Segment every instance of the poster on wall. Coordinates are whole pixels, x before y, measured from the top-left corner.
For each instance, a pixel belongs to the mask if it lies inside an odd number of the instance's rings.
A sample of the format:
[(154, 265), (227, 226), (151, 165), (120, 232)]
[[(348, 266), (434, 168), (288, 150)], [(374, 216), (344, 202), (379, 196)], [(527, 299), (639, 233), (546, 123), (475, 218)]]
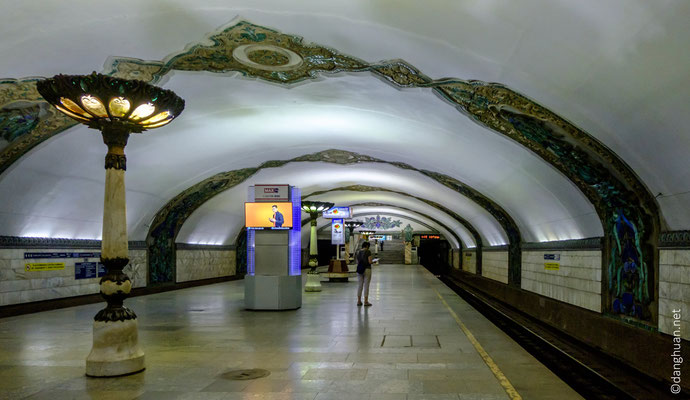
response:
[(332, 219), (331, 229), (332, 237), (332, 244), (337, 245), (345, 245), (345, 240), (343, 223), (343, 219)]
[(560, 254), (544, 254), (544, 268), (545, 270), (558, 271), (560, 268)]
[(25, 271), (41, 271), (62, 270), (66, 267), (64, 262), (53, 262), (51, 263), (25, 263)]

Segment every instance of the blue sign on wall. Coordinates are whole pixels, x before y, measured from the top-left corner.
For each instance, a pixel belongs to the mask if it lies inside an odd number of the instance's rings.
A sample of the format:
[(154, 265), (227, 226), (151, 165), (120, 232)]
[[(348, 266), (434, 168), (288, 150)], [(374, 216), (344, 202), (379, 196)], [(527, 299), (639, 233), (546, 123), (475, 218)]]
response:
[(104, 265), (100, 263), (94, 262), (84, 262), (80, 263), (75, 263), (75, 279), (84, 279), (100, 277), (104, 276), (106, 272)]
[(544, 254), (544, 260), (556, 260), (556, 261), (560, 260), (560, 254)]
[(24, 253), (24, 259), (40, 259), (63, 258), (100, 258), (101, 253), (97, 252), (81, 253), (73, 252), (46, 252), (42, 253)]

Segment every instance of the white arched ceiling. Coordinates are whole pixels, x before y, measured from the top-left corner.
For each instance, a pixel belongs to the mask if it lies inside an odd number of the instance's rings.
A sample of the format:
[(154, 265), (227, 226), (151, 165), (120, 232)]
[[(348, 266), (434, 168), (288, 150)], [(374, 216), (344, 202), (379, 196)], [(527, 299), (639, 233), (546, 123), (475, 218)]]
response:
[[(39, 2), (10, 2), (3, 5), (0, 68), (5, 79), (101, 70), (108, 56), (125, 56), (157, 61), (177, 52), (239, 15), (255, 23), (295, 35), (368, 61), (403, 58), (432, 78), (451, 77), (501, 82), (541, 103), (591, 133), (625, 160), (656, 195), (670, 229), (690, 229), (690, 156), (684, 109), (690, 100), (690, 53), (686, 51), (689, 28), (690, 3), (683, 1), (614, 0), (610, 1), (442, 1), (432, 4), (408, 0), (392, 2), (248, 1), (146, 2), (123, 0), (106, 11), (96, 2), (47, 0)], [(194, 183), (218, 172), (257, 165), (263, 160), (288, 158), (329, 148), (341, 148), (448, 174), (475, 188), (503, 207), (516, 221), (526, 242), (601, 236), (602, 230), (592, 207), (569, 181), (524, 148), (476, 124), (423, 89), (397, 90), (369, 76), (354, 74), (325, 78), (288, 89), (254, 81), (209, 74), (175, 72), (163, 86), (174, 90), (188, 102), (184, 114), (169, 126), (131, 138), (128, 147), (127, 194), (131, 239), (142, 239), (153, 214), (173, 196)], [(105, 148), (98, 133), (80, 126), (43, 143), (0, 176), (0, 235), (88, 238), (100, 238)], [(488, 237), (498, 238), (499, 227), (472, 220), (477, 214), (461, 213)]]
[[(364, 216), (374, 216), (378, 215), (387, 216), (393, 216), (393, 219), (399, 219), (404, 222), (401, 227), (393, 230), (378, 230), (378, 232), (383, 234), (387, 232), (401, 231), (409, 222), (416, 231), (428, 231), (427, 227), (416, 222), (416, 220), (421, 222), (437, 231), (444, 236), (453, 248), (459, 248), (460, 244), (452, 233), (443, 226), (436, 222), (426, 216), (407, 210), (389, 206), (354, 206), (353, 219), (360, 219)], [(302, 233), (302, 247), (307, 246), (309, 241), (309, 225), (304, 225)], [(317, 229), (321, 229), (330, 224), (332, 220), (319, 217), (317, 220)], [(357, 233), (361, 229), (356, 229)]]
[[(180, 230), (176, 241), (182, 243), (232, 244), (244, 223), (244, 203), (247, 199), (247, 189), (250, 185), (265, 183), (287, 183), (301, 188), (303, 197), (317, 191), (328, 190), (358, 183), (371, 186), (387, 188), (415, 195), (422, 196), (434, 193), (436, 201), (450, 208), (464, 201), (462, 196), (418, 173), (384, 164), (365, 163), (348, 165), (338, 165), (319, 162), (294, 162), (279, 168), (269, 168), (263, 169), (243, 183), (221, 193), (205, 203), (191, 214)], [(344, 206), (371, 201), (398, 205), (429, 215), (456, 232), (468, 246), (474, 246), (474, 240), (469, 232), (453, 218), (428, 204), (408, 196), (389, 192), (368, 192), (332, 191), (308, 199), (328, 201)], [(487, 220), (491, 222), (475, 228), (483, 228), (490, 234), (497, 229), (504, 235), (497, 223), (489, 216)], [(144, 225), (136, 228), (130, 225), (132, 232), (139, 232), (133, 237), (144, 239), (148, 231), (148, 226)], [(480, 211), (488, 215), (483, 209), (465, 200), (472, 208), (468, 208), (467, 214), (481, 216)]]
[(387, 206), (355, 206), (356, 215), (374, 212), (374, 210), (388, 210), (393, 211), (426, 221), (433, 222), (432, 219), (438, 222), (432, 225), (452, 241), (454, 247), (460, 246), (449, 230), (459, 237), (465, 247), (471, 248), (476, 247), (476, 242), (470, 231), (451, 216), (425, 203), (410, 197), (398, 194), (385, 192), (365, 192), (343, 191), (333, 191), (321, 195), (309, 197), (309, 200), (332, 202), (338, 206), (350, 206), (370, 202), (382, 204)]

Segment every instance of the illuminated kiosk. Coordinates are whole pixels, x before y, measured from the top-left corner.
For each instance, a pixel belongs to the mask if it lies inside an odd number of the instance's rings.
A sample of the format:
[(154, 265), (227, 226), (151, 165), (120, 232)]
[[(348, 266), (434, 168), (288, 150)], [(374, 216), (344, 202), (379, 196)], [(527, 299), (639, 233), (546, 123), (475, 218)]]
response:
[(301, 251), (301, 189), (286, 185), (256, 185), (249, 188), (248, 201), (245, 205), (245, 215), (247, 230), (247, 274), (244, 279), (245, 287), (245, 308), (252, 310), (285, 310), (301, 308), (302, 302)]

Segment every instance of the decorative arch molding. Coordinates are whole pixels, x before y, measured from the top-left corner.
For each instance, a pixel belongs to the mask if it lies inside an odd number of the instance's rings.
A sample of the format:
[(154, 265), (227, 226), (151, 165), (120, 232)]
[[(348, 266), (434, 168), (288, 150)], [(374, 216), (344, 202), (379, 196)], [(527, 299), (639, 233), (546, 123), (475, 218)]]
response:
[[(238, 72), (245, 76), (277, 84), (290, 85), (318, 77), (320, 73), (351, 72), (369, 72), (397, 88), (428, 88), (479, 124), (511, 139), (529, 149), (572, 181), (594, 205), (605, 232), (602, 288), (605, 295), (605, 310), (616, 312), (615, 302), (621, 299), (621, 281), (613, 279), (624, 268), (628, 255), (632, 255), (644, 279), (632, 283), (635, 294), (635, 305), (644, 311), (638, 318), (655, 322), (657, 311), (654, 304), (658, 271), (657, 242), (663, 222), (659, 207), (654, 197), (630, 167), (611, 150), (587, 133), (545, 107), (501, 84), (453, 78), (432, 79), (404, 60), (392, 60), (369, 63), (316, 44), (304, 44), (301, 37), (287, 34), (238, 19), (208, 36), (204, 43), (192, 46), (162, 61), (147, 61), (123, 58), (111, 58), (105, 72), (115, 76), (127, 75), (154, 82), (173, 70), (214, 72), (219, 73)], [(58, 123), (55, 130), (26, 135), (16, 144), (12, 143), (0, 152), (0, 173), (37, 144), (66, 128)], [(519, 286), (521, 277), (510, 274), (509, 283)], [(510, 252), (511, 263), (520, 257), (519, 248)], [(513, 232), (507, 231), (511, 243), (517, 240)], [(9, 91), (14, 92), (17, 87), (10, 87)], [(627, 238), (622, 246), (621, 238)]]
[[(175, 249), (175, 240), (180, 229), (192, 212), (214, 196), (241, 183), (264, 168), (277, 168), (292, 162), (324, 162), (342, 165), (364, 162), (373, 162), (386, 163), (403, 168), (418, 171), (413, 167), (406, 164), (388, 162), (365, 155), (333, 149), (301, 156), (287, 160), (273, 160), (262, 163), (259, 167), (239, 169), (217, 174), (193, 185), (176, 196), (157, 212), (150, 227), (146, 240), (148, 248), (149, 276), (149, 282), (155, 284), (174, 281)], [(481, 248), (481, 237), (474, 227), (458, 214), (431, 200), (422, 200), (427, 203), (452, 216), (462, 223), (474, 235), (478, 248)], [(458, 182), (478, 196), (483, 196), (478, 192)], [(355, 191), (359, 186), (350, 186)], [(368, 187), (359, 187), (363, 192)], [(320, 193), (315, 191), (309, 197)], [(496, 209), (501, 210), (500, 206), (496, 205)], [(518, 249), (520, 242), (516, 242)]]
[[(366, 202), (362, 203), (350, 204), (349, 207), (365, 206), (378, 207), (389, 207), (402, 210), (419, 215), (433, 222), (447, 230), (455, 239), (459, 244), (461, 249), (463, 248), (467, 248), (467, 246), (455, 232), (446, 225), (434, 218), (428, 215), (415, 210), (397, 205), (377, 202)], [(393, 214), (395, 215), (416, 222), (429, 228), (430, 229), (436, 231), (434, 229), (418, 219), (402, 214)], [(303, 227), (310, 222), (307, 220), (301, 222)], [(375, 215), (375, 213), (367, 213), (363, 215)], [(392, 214), (391, 212), (386, 214)], [(324, 229), (322, 227), (318, 229)]]
[[(477, 229), (468, 221), (463, 217), (444, 206), (438, 203), (428, 199), (412, 195), (407, 193), (385, 188), (362, 185), (350, 185), (348, 186), (334, 188), (326, 190), (313, 192), (303, 197), (305, 199), (314, 196), (336, 191), (376, 192), (385, 192), (397, 194), (423, 202), (431, 206), (448, 215), (457, 221), (467, 229), (473, 237), (477, 248), (481, 249), (483, 246), (483, 241)], [(395, 205), (385, 204), (389, 206), (417, 213), (431, 219), (431, 217), (414, 210)], [(375, 203), (369, 202), (351, 205), (369, 206), (384, 205), (381, 203)], [(451, 232), (455, 231), (439, 223)], [(459, 237), (455, 235), (459, 243), (462, 243)]]

